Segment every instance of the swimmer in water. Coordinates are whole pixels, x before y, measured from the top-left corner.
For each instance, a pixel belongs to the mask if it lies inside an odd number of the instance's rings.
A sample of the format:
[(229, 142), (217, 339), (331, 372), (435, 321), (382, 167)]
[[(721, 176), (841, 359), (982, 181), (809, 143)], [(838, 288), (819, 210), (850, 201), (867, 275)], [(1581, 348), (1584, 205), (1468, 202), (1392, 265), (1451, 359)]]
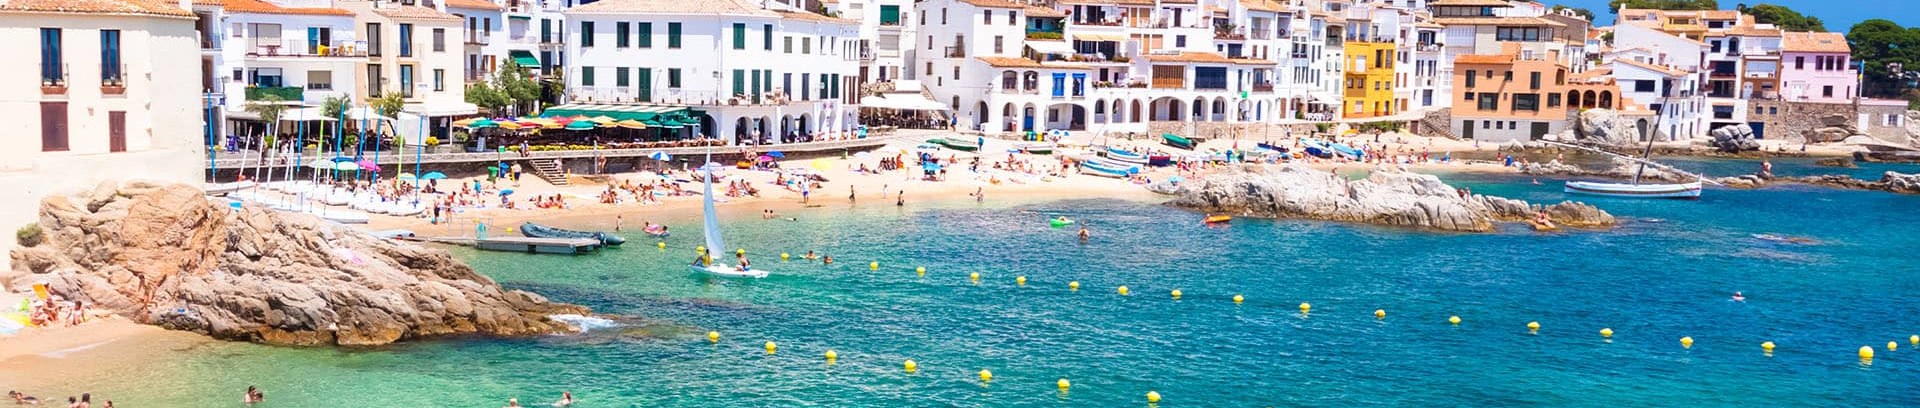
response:
[(829, 264), (829, 265), (833, 262), (833, 258), (830, 256), (824, 256), (823, 259), (823, 263), (825, 264)]
[(1079, 229), (1078, 234), (1078, 239), (1083, 242), (1090, 239), (1090, 231), (1084, 226)]
[(1741, 291), (1736, 291), (1736, 293), (1732, 296), (1732, 300), (1738, 302), (1744, 302), (1745, 298)]
[(1532, 179), (1532, 184), (1536, 185), (1540, 185), (1541, 184), (1537, 178), (1533, 178), (1535, 179)]
[(817, 259), (818, 256), (816, 255), (814, 251), (810, 250), (803, 256), (803, 259), (814, 260), (812, 259)]

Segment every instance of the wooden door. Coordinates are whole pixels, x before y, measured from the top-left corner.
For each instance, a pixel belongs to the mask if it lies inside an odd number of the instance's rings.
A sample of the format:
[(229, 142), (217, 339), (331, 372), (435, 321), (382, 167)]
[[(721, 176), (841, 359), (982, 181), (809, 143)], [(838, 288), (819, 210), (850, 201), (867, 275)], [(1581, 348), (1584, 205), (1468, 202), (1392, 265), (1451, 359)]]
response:
[(41, 102), (41, 120), (42, 152), (63, 151), (69, 150), (68, 139), (68, 107), (67, 102)]
[(127, 148), (126, 145), (126, 112), (122, 111), (110, 111), (108, 116), (109, 132), (109, 152), (125, 152)]

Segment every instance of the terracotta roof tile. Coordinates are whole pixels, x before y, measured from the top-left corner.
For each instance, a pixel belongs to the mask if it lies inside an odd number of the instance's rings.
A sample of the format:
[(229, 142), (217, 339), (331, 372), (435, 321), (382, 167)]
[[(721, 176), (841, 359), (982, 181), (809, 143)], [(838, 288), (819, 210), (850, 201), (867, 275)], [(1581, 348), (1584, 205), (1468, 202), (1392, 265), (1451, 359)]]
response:
[(1831, 32), (1785, 32), (1782, 39), (1782, 51), (1791, 52), (1850, 53), (1850, 47), (1842, 34)]
[(180, 8), (177, 2), (159, 0), (0, 0), (0, 12), (84, 13), (91, 14), (115, 14), (189, 17), (194, 16), (190, 11)]
[(1269, 60), (1246, 58), (1233, 58), (1229, 60), (1234, 64), (1241, 65), (1277, 65), (1277, 62)]
[(858, 25), (859, 21), (832, 17), (814, 13), (804, 12), (774, 11), (783, 19), (837, 24)]
[(993, 67), (1006, 68), (1039, 68), (1044, 66), (1036, 61), (1027, 58), (1011, 57), (983, 56), (974, 58)]
[(1027, 6), (1023, 8), (1026, 16), (1030, 17), (1053, 18), (1063, 18), (1067, 16), (1066, 13), (1049, 7)]
[(259, 0), (212, 0), (218, 5), (222, 5), (225, 11), (229, 13), (271, 14), (284, 15), (325, 15), (350, 17), (354, 15), (352, 11), (335, 8), (289, 8)]
[(1248, 10), (1270, 12), (1281, 12), (1289, 10), (1288, 6), (1279, 2), (1272, 0), (1239, 0), (1239, 3)]
[(1671, 68), (1636, 61), (1628, 59), (1615, 59), (1614, 63), (1623, 63), (1632, 66), (1657, 72), (1670, 76), (1682, 76), (1687, 75), (1687, 72)]
[(1470, 55), (1461, 55), (1456, 57), (1453, 62), (1455, 65), (1466, 64), (1476, 64), (1507, 65), (1512, 64), (1514, 60), (1514, 56), (1509, 54), (1474, 54)]
[(738, 0), (602, 0), (570, 8), (567, 13), (648, 13), (671, 14), (716, 14), (773, 17), (778, 16), (771, 12)]
[(482, 0), (444, 0), (447, 7), (452, 8), (474, 9), (483, 10), (503, 10), (500, 6), (490, 1)]
[(432, 19), (459, 20), (461, 19), (457, 16), (430, 8), (418, 6), (412, 6), (401, 5), (395, 6), (376, 8), (373, 11), (377, 14), (393, 19), (410, 19), (425, 20)]

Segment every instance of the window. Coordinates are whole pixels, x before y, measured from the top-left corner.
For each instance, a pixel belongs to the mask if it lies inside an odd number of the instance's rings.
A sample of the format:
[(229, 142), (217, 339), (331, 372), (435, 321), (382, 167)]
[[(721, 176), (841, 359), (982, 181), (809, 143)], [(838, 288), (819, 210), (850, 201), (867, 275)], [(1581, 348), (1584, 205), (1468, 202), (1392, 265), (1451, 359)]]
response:
[(1482, 124), (1482, 129), (1491, 129), (1491, 121), (1485, 120), (1483, 120), (1481, 124)]
[(678, 49), (682, 47), (681, 33), (682, 31), (682, 23), (676, 22), (668, 22), (668, 48), (673, 49)]
[(122, 75), (122, 68), (120, 62), (120, 30), (114, 29), (104, 29), (100, 31), (101, 51), (101, 74), (102, 84), (116, 86), (125, 84)]
[(983, 24), (991, 25), (992, 17), (994, 11), (989, 9), (984, 11), (983, 16)]
[(763, 26), (763, 43), (764, 41), (763, 49), (769, 51), (773, 50), (773, 25), (767, 24)]
[(282, 30), (280, 24), (263, 24), (257, 23), (248, 25), (251, 33), (254, 38), (253, 42), (255, 46), (268, 46), (277, 47), (282, 44), (281, 36)]
[(368, 64), (366, 78), (368, 78), (366, 85), (368, 89), (368, 95), (373, 96), (383, 95), (383, 85), (382, 66), (379, 64)]
[(1513, 71), (1504, 71), (1503, 74), (1503, 81), (1508, 82), (1513, 82)]
[(1769, 111), (1768, 115), (1777, 115), (1778, 113), (1778, 108), (1776, 107), (1770, 107), (1768, 109)]
[(1186, 47), (1186, 43), (1187, 43), (1185, 35), (1175, 35), (1175, 48), (1182, 48)]
[(733, 82), (732, 93), (735, 95), (743, 95), (746, 93), (745, 78), (744, 78), (746, 74), (744, 70), (740, 69), (735, 69), (732, 74)]
[(630, 31), (630, 23), (622, 21), (623, 22), (616, 22), (616, 28), (615, 32), (616, 38), (616, 48), (628, 48), (630, 45), (630, 39), (629, 35)]
[(403, 98), (411, 98), (415, 95), (413, 93), (414, 85), (414, 67), (411, 65), (400, 65), (399, 70), (401, 93)]
[(1795, 56), (1795, 70), (1803, 70), (1805, 63), (1805, 56)]
[(746, 24), (742, 23), (734, 23), (732, 26), (733, 37), (732, 48), (736, 50), (744, 50), (746, 46)]
[(668, 68), (668, 88), (673, 89), (681, 88), (681, 68)]
[(1463, 94), (1463, 100), (1466, 101), (1474, 101), (1475, 99), (1475, 93), (1471, 92), (1467, 92)]
[(1564, 69), (1556, 70), (1555, 82), (1556, 86), (1565, 84), (1565, 75), (1566, 71)]
[(591, 87), (595, 85), (595, 72), (594, 67), (588, 66), (584, 67), (581, 67), (581, 85), (585, 87)]
[(960, 68), (957, 63), (953, 68), (952, 73), (952, 79), (960, 80)]
[(581, 21), (579, 30), (580, 40), (580, 46), (585, 48), (594, 46), (594, 22), (588, 21)]
[(1003, 36), (994, 36), (993, 41), (993, 49), (995, 54), (1004, 54), (1003, 41)]
[(1467, 70), (1465, 77), (1465, 86), (1469, 88), (1475, 87), (1476, 75), (1476, 70)]
[(1489, 111), (1494, 111), (1498, 109), (1498, 93), (1479, 93), (1478, 110)]
[(551, 19), (543, 19), (540, 20), (541, 43), (553, 43), (552, 39), (553, 37)]
[(399, 56), (404, 57), (410, 57), (413, 55), (412, 48), (412, 24), (399, 24)]
[(803, 37), (801, 40), (801, 54), (810, 54), (811, 50), (812, 38), (810, 37)]
[(638, 48), (651, 48), (652, 46), (651, 38), (652, 30), (652, 26), (650, 22), (637, 22), (635, 27), (638, 35)]
[(441, 28), (434, 28), (432, 31), (432, 50), (435, 52), (444, 52), (446, 49), (445, 34), (445, 29)]
[(1657, 92), (1656, 80), (1636, 80), (1634, 83), (1634, 92)]
[(1516, 111), (1539, 111), (1539, 94), (1515, 94), (1512, 99), (1512, 108)]
[(892, 26), (900, 24), (900, 19), (899, 6), (895, 5), (880, 5), (879, 23), (884, 26)]
[(445, 87), (444, 83), (445, 71), (444, 69), (434, 69), (432, 73), (433, 75), (433, 91), (444, 91)]
[(1530, 79), (1530, 83), (1531, 89), (1538, 90), (1541, 86), (1541, 72), (1529, 72)]
[(1542, 37), (1541, 28), (1535, 27), (1501, 27), (1496, 29), (1496, 41), (1540, 41)]
[(616, 70), (615, 86), (622, 88), (630, 86), (630, 68), (626, 67), (617, 67)]
[(787, 54), (792, 54), (794, 49), (793, 37), (787, 36), (783, 38), (783, 52)]
[(1502, 121), (1494, 121), (1495, 129), (1499, 130), (1503, 130), (1507, 127), (1505, 127), (1506, 122)]
[(1828, 86), (1823, 86), (1822, 91), (1822, 97), (1833, 97), (1834, 91), (1834, 87), (1830, 85), (1826, 85)]
[(1557, 93), (1549, 93), (1547, 100), (1547, 107), (1551, 108), (1560, 106), (1562, 99), (1561, 100), (1562, 95)]
[(941, 15), (940, 24), (944, 25), (948, 24), (948, 10), (942, 7), (941, 11)]
[(332, 90), (331, 81), (332, 71), (320, 70), (318, 71), (307, 71), (306, 77), (307, 79), (306, 89), (311, 90)]
[(377, 57), (382, 55), (382, 38), (381, 25), (378, 23), (367, 23), (365, 32), (367, 36), (366, 42), (368, 46), (368, 56), (373, 57)]

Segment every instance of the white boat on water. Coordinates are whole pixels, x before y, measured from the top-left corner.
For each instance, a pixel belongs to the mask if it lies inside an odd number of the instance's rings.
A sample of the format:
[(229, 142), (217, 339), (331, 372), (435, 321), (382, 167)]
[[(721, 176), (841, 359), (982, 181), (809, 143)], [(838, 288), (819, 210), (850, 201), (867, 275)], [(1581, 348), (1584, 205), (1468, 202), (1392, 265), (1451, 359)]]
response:
[(690, 268), (697, 272), (726, 277), (763, 278), (769, 275), (769, 271), (750, 268), (740, 268), (721, 262), (715, 255), (725, 256), (724, 243), (719, 229), (713, 191), (711, 164), (702, 166), (704, 229), (705, 240), (708, 253), (702, 261), (691, 264)]
[(1702, 192), (1702, 182), (1697, 181), (1688, 183), (1670, 184), (1641, 184), (1570, 181), (1565, 184), (1564, 192), (1571, 193), (1612, 197), (1645, 198), (1698, 199)]

